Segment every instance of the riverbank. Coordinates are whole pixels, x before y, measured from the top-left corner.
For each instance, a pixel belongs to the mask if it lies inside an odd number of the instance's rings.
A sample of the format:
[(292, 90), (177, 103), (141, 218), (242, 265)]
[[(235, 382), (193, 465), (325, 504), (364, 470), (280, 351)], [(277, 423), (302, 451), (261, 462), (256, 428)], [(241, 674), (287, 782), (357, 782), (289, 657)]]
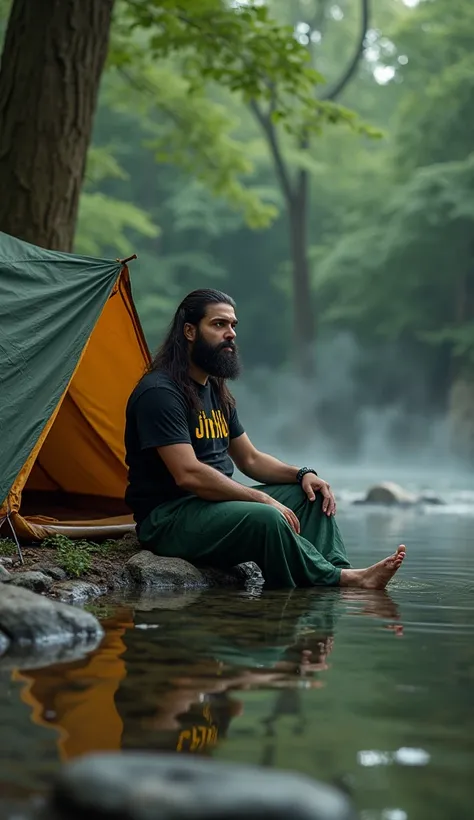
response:
[(52, 597), (62, 598), (65, 591), (65, 582), (72, 589), (91, 585), (96, 588), (96, 594), (102, 594), (115, 590), (123, 585), (124, 568), (128, 560), (141, 549), (140, 545), (135, 535), (128, 535), (121, 539), (114, 541), (110, 540), (99, 544), (83, 540), (73, 541), (63, 536), (56, 536), (48, 539), (41, 544), (22, 547), (23, 564), (21, 563), (15, 543), (7, 539), (0, 540), (0, 565), (11, 575), (10, 580), (0, 569), (0, 580), (5, 581), (9, 580), (33, 591), (47, 593)]
[(239, 565), (225, 573), (213, 568), (197, 567), (182, 559), (157, 556), (142, 548), (135, 535), (131, 534), (117, 541), (107, 541), (100, 544), (84, 541), (72, 541), (62, 536), (51, 537), (41, 544), (22, 548), (23, 560), (21, 564), (15, 543), (6, 539), (0, 540), (0, 581), (7, 585), (18, 586), (63, 602), (80, 604), (105, 594), (118, 590), (153, 591), (188, 588), (233, 587), (264, 583), (257, 565), (251, 563)]

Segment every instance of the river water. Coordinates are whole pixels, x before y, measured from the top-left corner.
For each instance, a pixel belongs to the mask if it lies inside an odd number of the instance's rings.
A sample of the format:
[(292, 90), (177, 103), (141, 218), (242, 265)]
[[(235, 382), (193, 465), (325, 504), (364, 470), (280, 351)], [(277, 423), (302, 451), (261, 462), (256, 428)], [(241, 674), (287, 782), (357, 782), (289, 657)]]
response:
[(362, 820), (459, 820), (472, 817), (474, 757), (474, 496), (451, 487), (446, 506), (390, 510), (351, 506), (358, 486), (347, 481), (337, 516), (354, 566), (362, 566), (381, 558), (401, 542), (408, 544), (406, 562), (386, 594), (314, 589), (277, 592), (261, 590), (192, 592), (135, 599), (101, 599), (94, 608), (107, 632), (98, 650), (73, 662), (0, 674), (0, 805), (11, 818), (18, 802), (41, 795), (61, 762), (90, 751), (125, 749), (167, 750), (294, 770), (343, 787), (352, 795)]

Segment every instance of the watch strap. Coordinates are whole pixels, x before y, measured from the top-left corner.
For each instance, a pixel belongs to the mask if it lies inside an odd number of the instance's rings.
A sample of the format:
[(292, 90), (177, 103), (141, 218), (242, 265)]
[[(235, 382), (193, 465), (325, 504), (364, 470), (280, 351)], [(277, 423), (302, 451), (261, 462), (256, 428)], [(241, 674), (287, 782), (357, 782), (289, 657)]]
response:
[(310, 473), (315, 475), (317, 476), (318, 474), (315, 469), (314, 469), (310, 467), (302, 467), (298, 472), (296, 478), (297, 483), (301, 484), (302, 479), (305, 475)]

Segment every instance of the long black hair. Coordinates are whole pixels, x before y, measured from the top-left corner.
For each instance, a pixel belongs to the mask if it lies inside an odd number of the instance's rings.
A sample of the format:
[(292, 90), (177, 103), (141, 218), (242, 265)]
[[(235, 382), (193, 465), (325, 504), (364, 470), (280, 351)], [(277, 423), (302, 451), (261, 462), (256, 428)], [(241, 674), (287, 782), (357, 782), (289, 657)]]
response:
[[(199, 289), (188, 294), (183, 300), (179, 306), (170, 325), (167, 335), (154, 357), (149, 367), (148, 372), (160, 370), (165, 371), (175, 382), (182, 391), (186, 398), (190, 407), (198, 412), (203, 408), (196, 385), (189, 375), (189, 348), (184, 332), (185, 323), (189, 323), (197, 326), (205, 315), (207, 304), (227, 304), (235, 308), (235, 302), (230, 296), (218, 290), (212, 289)], [(235, 405), (235, 400), (228, 388), (224, 379), (210, 376), (209, 379), (215, 386), (223, 412), (229, 418), (231, 410)]]

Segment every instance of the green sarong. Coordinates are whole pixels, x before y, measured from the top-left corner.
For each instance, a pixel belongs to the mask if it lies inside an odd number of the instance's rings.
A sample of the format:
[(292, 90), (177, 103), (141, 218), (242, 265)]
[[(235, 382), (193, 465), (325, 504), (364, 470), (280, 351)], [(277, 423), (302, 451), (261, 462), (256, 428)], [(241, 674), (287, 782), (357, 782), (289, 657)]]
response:
[(226, 570), (240, 563), (252, 561), (258, 565), (268, 586), (279, 588), (305, 587), (318, 585), (335, 586), (339, 584), (341, 568), (350, 568), (343, 541), (334, 517), (328, 517), (322, 511), (322, 497), (319, 492), (312, 503), (298, 484), (260, 485), (254, 488), (265, 492), (295, 512), (301, 524), (301, 535), (295, 534), (283, 515), (274, 507), (261, 503), (240, 501), (210, 502), (194, 496), (159, 504), (140, 525), (138, 535), (141, 545), (161, 556), (182, 558), (196, 565), (211, 566)]

